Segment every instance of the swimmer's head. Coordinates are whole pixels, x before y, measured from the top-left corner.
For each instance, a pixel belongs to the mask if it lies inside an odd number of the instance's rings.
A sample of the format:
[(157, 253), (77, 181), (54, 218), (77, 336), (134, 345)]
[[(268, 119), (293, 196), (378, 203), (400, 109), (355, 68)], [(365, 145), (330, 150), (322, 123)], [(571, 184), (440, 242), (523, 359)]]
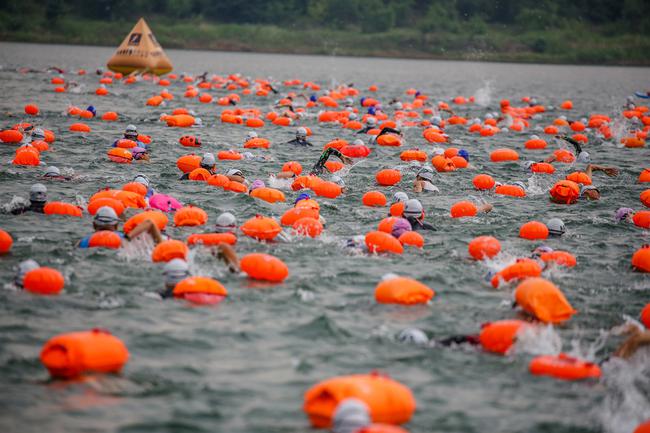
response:
[(356, 120), (358, 118), (357, 114), (352, 112), (352, 114), (351, 112), (348, 118), (350, 120)]
[(237, 228), (237, 222), (236, 218), (231, 212), (225, 212), (220, 214), (217, 218), (215, 225), (215, 232), (220, 233), (234, 232)]
[(58, 167), (54, 166), (48, 166), (45, 171), (44, 176), (47, 177), (56, 177), (61, 175), (61, 173)]
[(419, 345), (425, 345), (429, 342), (429, 338), (424, 332), (419, 329), (415, 328), (408, 328), (401, 331), (397, 336), (397, 340), (402, 343), (405, 343)]
[(469, 153), (467, 150), (463, 149), (461, 149), (460, 151), (459, 149), (458, 156), (459, 156), (463, 158), (467, 161), (469, 162)]
[(371, 424), (370, 412), (368, 406), (360, 400), (352, 398), (348, 398), (340, 402), (334, 413), (332, 423), (332, 433), (354, 433)]
[(433, 174), (430, 170), (422, 169), (417, 173), (416, 177), (422, 180), (425, 180), (430, 182), (433, 183)]
[(215, 154), (209, 153), (205, 153), (202, 158), (201, 163), (200, 162), (201, 167), (209, 169), (213, 168), (215, 166), (216, 162), (214, 155)]
[(252, 131), (251, 131), (247, 133), (247, 140), (252, 140), (250, 139), (258, 138), (258, 134), (256, 132)]
[(337, 175), (332, 175), (330, 179), (331, 181), (332, 182), (342, 187), (345, 187), (345, 182), (342, 177), (341, 177)]
[(198, 127), (203, 126), (202, 123), (202, 119), (198, 117), (195, 117), (193, 126), (197, 126)]
[(409, 199), (408, 195), (405, 192), (399, 191), (395, 193), (394, 193), (392, 201), (392, 203), (405, 202)]
[(356, 146), (363, 145), (364, 145), (364, 144), (363, 140), (359, 139), (355, 139), (352, 144)]
[(303, 127), (299, 127), (296, 131), (296, 138), (300, 140), (305, 140), (307, 136), (307, 130)]
[(47, 188), (43, 184), (37, 183), (30, 188), (30, 201), (35, 202), (47, 202)]
[(254, 183), (251, 184), (250, 191), (251, 191), (258, 188), (263, 188), (265, 187), (265, 183), (262, 180), (258, 179), (252, 182)]
[(26, 274), (30, 271), (39, 268), (40, 266), (36, 261), (32, 259), (28, 259), (19, 263), (14, 281), (17, 286), (23, 288), (23, 281)]
[(301, 193), (296, 199), (294, 202), (294, 205), (298, 203), (298, 202), (302, 200), (306, 200), (310, 199), (310, 195), (307, 193)]
[(583, 151), (579, 153), (577, 157), (578, 162), (582, 163), (586, 163), (585, 164), (590, 162), (590, 155), (588, 152), (584, 151)]
[(436, 115), (434, 116), (432, 116), (430, 120), (431, 124), (435, 125), (436, 126), (441, 126), (442, 122), (442, 118), (440, 116)]
[(228, 170), (227, 175), (228, 176), (239, 176), (243, 178), (245, 177), (243, 173), (240, 169), (233, 168), (233, 169)]
[(394, 108), (397, 110), (402, 110), (403, 108), (403, 104), (400, 102), (398, 102), (394, 104)]
[(566, 228), (564, 223), (561, 219), (557, 218), (550, 218), (546, 224), (549, 230), (549, 234), (555, 236), (562, 236), (566, 232)]
[(148, 188), (150, 186), (150, 182), (147, 176), (143, 174), (138, 174), (134, 177), (133, 181), (141, 184)]
[(367, 121), (367, 125), (371, 127), (373, 127), (377, 125), (377, 119), (374, 117), (368, 117)]
[(533, 164), (535, 164), (535, 161), (529, 160), (527, 162), (526, 160), (523, 164), (525, 170), (529, 170), (531, 169)]
[(634, 210), (630, 208), (626, 207), (622, 207), (618, 209), (617, 210), (615, 214), (615, 220), (618, 222), (626, 221), (630, 221), (634, 213)]
[(188, 265), (186, 261), (179, 258), (175, 258), (166, 263), (163, 269), (164, 284), (168, 290), (173, 290), (176, 285), (181, 281), (189, 277), (190, 275), (189, 269)]
[(532, 255), (534, 257), (539, 257), (543, 254), (545, 253), (549, 253), (555, 251), (550, 247), (546, 245), (540, 245), (533, 250)]
[(522, 190), (526, 191), (526, 184), (524, 182), (520, 181), (515, 181), (517, 182), (513, 182), (513, 185), (520, 187)]
[(44, 140), (45, 136), (44, 130), (40, 128), (35, 128), (32, 133), (32, 140)]
[(391, 235), (398, 239), (403, 233), (413, 230), (411, 224), (404, 218), (397, 218), (393, 224), (391, 232)]
[(405, 202), (405, 205), (403, 215), (406, 217), (413, 217), (417, 219), (423, 218), (424, 214), (423, 207), (420, 201), (416, 199), (410, 199)]
[(148, 153), (147, 149), (140, 147), (135, 147), (130, 149), (131, 152), (134, 159), (139, 160), (137, 159), (142, 159), (144, 156), (148, 154)]
[(119, 219), (117, 214), (113, 208), (108, 206), (101, 206), (97, 211), (94, 217), (93, 221), (93, 225), (96, 230), (109, 230), (116, 231), (119, 223)]
[(600, 193), (599, 191), (595, 186), (591, 185), (582, 185), (581, 188), (580, 192), (580, 196), (584, 197), (590, 200), (599, 200), (600, 198)]
[(138, 136), (137, 129), (134, 125), (131, 124), (126, 127), (124, 134), (124, 138), (132, 140), (136, 141)]
[[(94, 118), (96, 115), (96, 110), (94, 106), (91, 105), (87, 107), (86, 110), (87, 111), (91, 112)], [(103, 86), (104, 88), (106, 87), (104, 86)]]

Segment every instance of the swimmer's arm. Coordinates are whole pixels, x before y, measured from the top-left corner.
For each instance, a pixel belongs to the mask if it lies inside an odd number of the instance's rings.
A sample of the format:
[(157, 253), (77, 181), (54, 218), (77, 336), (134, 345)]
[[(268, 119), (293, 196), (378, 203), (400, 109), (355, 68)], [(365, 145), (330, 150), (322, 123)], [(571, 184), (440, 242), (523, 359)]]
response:
[(592, 164), (588, 164), (586, 171), (586, 173), (591, 179), (592, 172), (595, 171), (601, 171), (605, 173), (607, 175), (611, 177), (615, 177), (619, 174), (619, 170), (618, 169), (614, 167), (600, 166)]
[(157, 226), (153, 222), (149, 220), (145, 220), (134, 228), (127, 234), (125, 236), (127, 240), (130, 240), (145, 232), (149, 233), (154, 241), (155, 244), (159, 244), (163, 240), (160, 232)]
[(488, 213), (493, 210), (493, 205), (490, 203), (487, 203), (477, 206), (477, 211), (481, 212)]
[(442, 346), (449, 346), (461, 344), (465, 343), (473, 345), (477, 345), (480, 344), (478, 335), (458, 335), (456, 336), (452, 336), (441, 340), (437, 340), (436, 343)]
[(290, 179), (296, 176), (295, 175), (292, 171), (282, 171), (276, 174), (275, 173), (275, 177), (279, 179)]
[(547, 163), (551, 163), (555, 161), (557, 160), (555, 159), (557, 159), (555, 155), (551, 155), (550, 157), (546, 158), (543, 162)]
[(638, 328), (631, 332), (631, 336), (627, 338), (615, 352), (614, 355), (621, 358), (626, 359), (632, 356), (640, 347), (650, 346), (650, 331), (640, 331)]
[(241, 176), (237, 175), (231, 175), (227, 176), (230, 181), (234, 181), (236, 182), (243, 183), (245, 182), (245, 178)]
[(239, 272), (239, 262), (235, 251), (230, 245), (223, 243), (219, 243), (216, 248), (212, 251), (213, 255), (224, 262), (228, 267), (230, 272)]
[(555, 137), (563, 140), (573, 145), (577, 154), (581, 153), (582, 151), (581, 145), (577, 141), (572, 138), (568, 136), (561, 136), (557, 135)]

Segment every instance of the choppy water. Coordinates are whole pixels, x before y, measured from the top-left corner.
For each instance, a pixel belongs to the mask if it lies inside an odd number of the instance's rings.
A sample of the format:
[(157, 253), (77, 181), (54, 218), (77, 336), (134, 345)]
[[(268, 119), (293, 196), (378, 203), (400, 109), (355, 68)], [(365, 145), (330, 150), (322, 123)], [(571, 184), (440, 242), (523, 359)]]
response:
[[(322, 239), (297, 239), (267, 246), (240, 236), (237, 253), (270, 252), (287, 262), (291, 276), (284, 284), (264, 287), (229, 273), (204, 250), (192, 252), (192, 271), (219, 279), (230, 291), (229, 299), (215, 308), (192, 308), (181, 302), (157, 300), (152, 294), (162, 286), (161, 266), (151, 263), (144, 244), (121, 252), (75, 249), (75, 242), (91, 232), (91, 220), (36, 215), (0, 216), (0, 227), (11, 232), (15, 240), (12, 254), (0, 258), (0, 279), (8, 290), (0, 290), (0, 429), (4, 432), (306, 432), (311, 430), (301, 409), (303, 392), (318, 381), (332, 376), (380, 369), (411, 388), (419, 407), (407, 428), (413, 432), (629, 432), (650, 413), (647, 362), (609, 364), (600, 383), (567, 383), (531, 376), (526, 369), (533, 352), (560, 350), (598, 360), (615, 348), (616, 338), (603, 338), (603, 331), (622, 323), (625, 315), (635, 317), (648, 300), (650, 278), (630, 271), (630, 257), (650, 236), (634, 226), (614, 223), (613, 212), (622, 205), (640, 209), (638, 172), (650, 163), (649, 149), (620, 149), (612, 142), (593, 141), (589, 146), (593, 161), (621, 168), (619, 178), (595, 177), (604, 198), (567, 207), (549, 204), (545, 191), (554, 181), (577, 168), (562, 166), (552, 178), (535, 178), (516, 165), (490, 165), (488, 152), (498, 147), (516, 147), (524, 159), (541, 157), (522, 148), (528, 134), (510, 133), (479, 139), (453, 126), (446, 131), (471, 153), (472, 163), (501, 181), (525, 180), (532, 189), (525, 200), (485, 195), (496, 207), (491, 214), (475, 219), (453, 220), (447, 216), (452, 203), (466, 197), (481, 197), (470, 186), (476, 172), (463, 170), (436, 178), (441, 195), (421, 196), (429, 220), (439, 231), (425, 234), (426, 248), (393, 257), (352, 255), (341, 249), (341, 240), (374, 229), (387, 210), (361, 207), (361, 195), (373, 187), (377, 169), (398, 165), (400, 149), (380, 148), (344, 177), (351, 191), (337, 200), (321, 200), (321, 212), (329, 223)], [(47, 182), (50, 200), (80, 201), (104, 186), (119, 187), (141, 171), (149, 176), (157, 190), (204, 208), (213, 222), (220, 211), (231, 210), (243, 221), (257, 213), (279, 216), (287, 206), (272, 206), (195, 182), (177, 182), (176, 157), (189, 152), (176, 141), (185, 131), (168, 128), (157, 121), (159, 115), (181, 105), (195, 110), (209, 127), (197, 131), (207, 152), (240, 147), (247, 130), (218, 122), (221, 107), (184, 100), (180, 82), (169, 87), (177, 98), (166, 107), (144, 107), (144, 101), (160, 89), (150, 84), (114, 85), (110, 97), (95, 97), (96, 75), (69, 78), (83, 83), (82, 93), (53, 94), (49, 74), (20, 74), (11, 70), (18, 66), (93, 69), (102, 66), (113, 51), (105, 48), (1, 43), (0, 48), (0, 116), (3, 128), (26, 119), (21, 107), (35, 101), (42, 108), (42, 125), (57, 133), (57, 141), (42, 159), (79, 177), (71, 182)], [(650, 69), (527, 65), (224, 53), (169, 50), (177, 71), (245, 74), (256, 77), (300, 78), (324, 84), (354, 83), (360, 90), (377, 83), (385, 102), (412, 86), (441, 101), (459, 95), (476, 95), (479, 103), (459, 109), (467, 118), (498, 110), (499, 99), (535, 95), (543, 104), (557, 106), (563, 99), (573, 99), (575, 118), (594, 112), (616, 115), (628, 94), (647, 87)], [(511, 317), (511, 289), (493, 290), (484, 277), (489, 270), (528, 253), (536, 244), (517, 238), (518, 226), (532, 218), (544, 221), (556, 215), (566, 221), (568, 234), (547, 244), (575, 253), (579, 265), (571, 270), (555, 270), (545, 275), (561, 287), (579, 313), (569, 323), (534, 338), (522, 353), (502, 358), (471, 349), (429, 349), (398, 344), (393, 336), (405, 327), (419, 327), (434, 337), (476, 332), (482, 322)], [(132, 356), (122, 375), (76, 384), (52, 383), (38, 359), (41, 346), (55, 333), (102, 327), (125, 340)], [(291, 159), (310, 167), (320, 154), (320, 146), (335, 137), (352, 138), (351, 132), (310, 121), (316, 147), (304, 150), (281, 145), (293, 131), (267, 124), (260, 135), (272, 139), (271, 162), (219, 162), (219, 171), (239, 166), (252, 178), (265, 178)], [(431, 306), (406, 308), (375, 305), (374, 286), (386, 272), (415, 277), (438, 292)], [(16, 263), (30, 257), (64, 272), (66, 292), (58, 297), (37, 297), (9, 289)], [(154, 138), (152, 163), (126, 166), (107, 162), (105, 150), (130, 122)], [(27, 194), (30, 185), (40, 179), (40, 170), (12, 167), (13, 146), (1, 146), (0, 204)], [(73, 120), (63, 114), (68, 104), (120, 112), (119, 123), (90, 122), (94, 132), (83, 138), (67, 131)], [(502, 240), (503, 252), (498, 262), (487, 266), (467, 260), (466, 245), (476, 235), (491, 234)], [(406, 147), (427, 148), (419, 128), (406, 129)], [(249, 96), (241, 106), (257, 105), (268, 111), (272, 101)], [(196, 230), (169, 228), (171, 237), (183, 239)], [(400, 188), (410, 192), (413, 173), (407, 172)], [(545, 125), (559, 114), (551, 110), (536, 124)]]

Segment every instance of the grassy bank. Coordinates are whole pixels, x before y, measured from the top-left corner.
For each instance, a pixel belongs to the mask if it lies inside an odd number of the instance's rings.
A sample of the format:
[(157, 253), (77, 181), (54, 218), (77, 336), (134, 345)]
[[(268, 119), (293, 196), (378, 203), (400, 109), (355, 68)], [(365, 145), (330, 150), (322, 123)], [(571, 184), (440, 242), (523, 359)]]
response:
[[(610, 33), (606, 26), (600, 28), (574, 23), (569, 26), (548, 31), (533, 31), (470, 22), (460, 31), (424, 33), (417, 29), (396, 28), (384, 33), (363, 33), (351, 30), (335, 30), (320, 28), (310, 30), (287, 28), (270, 25), (217, 24), (199, 20), (173, 21), (154, 17), (149, 19), (149, 24), (164, 48), (175, 48), (284, 53), (392, 57), (494, 61), (622, 65), (650, 65), (650, 37), (637, 34)], [(117, 46), (133, 25), (135, 21), (96, 21), (73, 18), (62, 18), (53, 24), (41, 19), (17, 19), (5, 13), (0, 13), (0, 39), (10, 41)]]

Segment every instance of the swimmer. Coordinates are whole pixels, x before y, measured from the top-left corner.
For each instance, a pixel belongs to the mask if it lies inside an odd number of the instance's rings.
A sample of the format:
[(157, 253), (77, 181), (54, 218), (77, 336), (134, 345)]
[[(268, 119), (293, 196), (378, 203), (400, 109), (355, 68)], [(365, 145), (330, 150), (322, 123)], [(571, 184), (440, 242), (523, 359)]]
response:
[(296, 130), (296, 135), (295, 139), (288, 141), (287, 144), (297, 145), (302, 146), (313, 146), (313, 144), (306, 140), (307, 134), (307, 130), (303, 127), (301, 127)]
[[(577, 156), (577, 161), (583, 163), (590, 163), (590, 154), (582, 149), (582, 147), (580, 143), (572, 138), (568, 136), (555, 135), (555, 138), (563, 140), (573, 145), (575, 152)], [(554, 162), (556, 159), (555, 155), (554, 155), (546, 159), (545, 162)]]
[(566, 232), (566, 228), (564, 223), (561, 219), (557, 218), (552, 218), (547, 221), (546, 225), (548, 228), (550, 236), (555, 236), (560, 237)]
[(347, 164), (349, 165), (353, 164), (353, 160), (350, 158), (344, 155), (338, 150), (332, 147), (325, 150), (321, 155), (317, 162), (312, 168), (310, 175), (314, 175), (318, 176), (322, 174), (326, 163), (328, 161), (329, 157), (333, 155), (340, 159), (343, 164)]
[(131, 152), (134, 160), (138, 162), (146, 162), (150, 161), (150, 156), (149, 152), (146, 148), (140, 147), (135, 147), (130, 149)]
[(147, 176), (143, 174), (138, 174), (133, 178), (133, 182), (135, 182), (139, 183), (143, 185), (147, 188), (147, 192), (145, 196), (145, 198), (149, 198), (156, 193), (154, 189), (151, 187), (150, 182)]
[(217, 218), (214, 229), (214, 233), (235, 233), (237, 229), (237, 220), (235, 216), (229, 212), (222, 212)]
[(244, 144), (248, 143), (251, 140), (258, 138), (258, 134), (256, 132), (252, 131), (251, 131), (247, 133), (246, 141), (245, 139)]
[(43, 129), (39, 128), (35, 128), (32, 130), (31, 137), (31, 142), (38, 141), (44, 141), (45, 139), (45, 134)]
[[(610, 177), (614, 177), (618, 175), (619, 171), (617, 168), (611, 167), (600, 166), (592, 164), (588, 164), (586, 171), (587, 176), (591, 179), (594, 171), (601, 171)], [(580, 192), (580, 197), (589, 200), (599, 200), (601, 196), (600, 192), (596, 186), (592, 185), (581, 185)]]
[(259, 179), (257, 179), (253, 181), (249, 189), (249, 195), (251, 194), (253, 190), (260, 188), (264, 188), (265, 187), (265, 183), (261, 180)]
[(21, 289), (24, 288), (23, 284), (25, 275), (30, 271), (39, 268), (40, 266), (35, 260), (31, 259), (27, 259), (27, 260), (20, 262), (16, 269), (16, 275), (14, 279), (14, 283), (16, 287)]
[(357, 134), (366, 134), (371, 130), (377, 128), (377, 119), (374, 117), (368, 117), (367, 121), (366, 122), (366, 126), (360, 130), (355, 133)]
[(55, 166), (48, 166), (45, 171), (43, 177), (44, 178), (50, 180), (59, 180), (68, 181), (72, 179), (72, 177), (68, 176), (63, 176), (59, 168)]
[[(135, 142), (137, 146), (148, 150), (148, 146), (140, 141), (138, 139), (138, 135), (137, 128), (133, 125), (128, 125), (125, 130), (123, 137), (125, 139), (131, 140)], [(118, 139), (113, 143), (112, 147), (117, 147)]]
[(633, 221), (634, 210), (630, 208), (626, 207), (620, 207), (615, 213), (615, 221), (618, 223), (625, 222), (632, 223)]
[[(212, 153), (205, 153), (202, 158), (200, 162), (200, 167), (208, 171), (211, 175), (215, 174), (216, 166), (216, 159)], [(178, 180), (188, 180), (190, 173), (184, 173)], [(232, 180), (234, 179), (229, 179)]]
[(361, 400), (354, 398), (346, 398), (339, 403), (335, 410), (332, 421), (332, 433), (361, 433), (367, 431), (390, 431), (396, 433), (409, 433), (397, 426), (377, 423), (373, 423), (370, 415), (370, 411), (367, 405)]
[[(149, 233), (156, 245), (163, 241), (163, 237), (157, 226), (150, 220), (145, 220), (132, 229), (127, 235), (117, 230), (120, 220), (114, 209), (108, 206), (103, 206), (98, 209), (93, 220), (93, 228), (95, 232), (100, 231), (111, 231), (115, 232), (123, 239), (129, 241), (145, 232)], [(89, 248), (90, 239), (92, 234), (78, 241), (78, 248)]]
[(240, 169), (238, 169), (234, 168), (227, 171), (226, 176), (229, 180), (237, 182), (242, 183), (248, 186), (249, 184), (243, 173)]
[(164, 265), (163, 272), (164, 289), (158, 293), (164, 299), (173, 297), (173, 291), (176, 285), (183, 280), (191, 276), (187, 262), (184, 259), (176, 258), (169, 261)]
[(412, 227), (412, 231), (416, 231), (429, 230), (436, 231), (436, 228), (430, 224), (424, 222), (424, 216), (425, 218), (423, 207), (420, 201), (416, 199), (410, 199), (405, 202), (403, 217), (408, 220)]
[(47, 202), (47, 188), (42, 184), (38, 183), (33, 185), (30, 189), (30, 193), (29, 200), (30, 204), (26, 206), (21, 206), (10, 211), (15, 215), (22, 214), (27, 212), (44, 213), (44, 207)]
[(433, 183), (433, 172), (429, 169), (423, 167), (416, 175), (413, 188), (415, 193), (426, 192), (439, 192), (439, 190)]

